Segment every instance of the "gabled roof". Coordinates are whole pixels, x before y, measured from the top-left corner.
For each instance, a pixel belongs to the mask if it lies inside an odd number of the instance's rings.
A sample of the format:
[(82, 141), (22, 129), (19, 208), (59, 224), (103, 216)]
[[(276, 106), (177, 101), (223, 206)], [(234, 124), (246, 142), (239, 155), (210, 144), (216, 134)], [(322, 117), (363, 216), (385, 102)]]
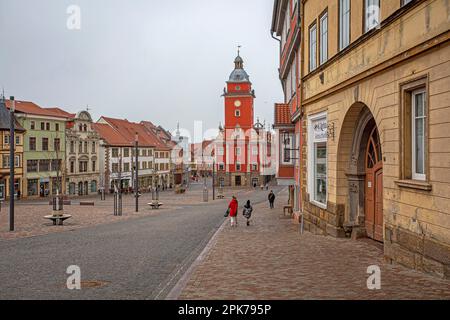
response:
[(125, 139), (121, 134), (112, 127), (110, 125), (101, 123), (96, 123), (92, 124), (93, 128), (108, 145), (117, 146), (130, 146), (130, 142)]
[(149, 132), (144, 126), (138, 123), (129, 122), (128, 120), (116, 119), (102, 116), (101, 119), (115, 131), (122, 138), (119, 139), (110, 132), (112, 131), (106, 131), (104, 128), (102, 132), (98, 132), (102, 135), (105, 134), (107, 135), (103, 138), (107, 141), (116, 141), (116, 143), (123, 145), (128, 145), (133, 146), (134, 144), (136, 133), (138, 136), (138, 142), (139, 146), (148, 147), (157, 147), (156, 141)]
[(293, 125), (290, 119), (291, 119), (290, 108), (289, 104), (275, 104), (274, 111), (274, 126), (280, 126)]
[[(23, 101), (17, 100), (19, 101), (15, 101), (15, 107), (16, 113), (21, 113), (33, 115), (53, 117), (67, 119), (71, 118), (73, 114), (71, 114), (59, 108), (43, 108), (32, 102), (28, 101)], [(12, 103), (10, 100), (6, 100), (6, 105), (8, 109), (11, 107)]]
[(74, 113), (70, 113), (65, 111), (58, 107), (55, 107), (51, 108), (46, 108), (44, 109), (50, 111), (54, 113), (70, 119), (74, 119), (76, 116), (76, 114)]
[(156, 144), (156, 149), (166, 151), (172, 150), (173, 146), (170, 139), (165, 138), (166, 134), (161, 132), (166, 132), (163, 128), (159, 126), (159, 127), (155, 126), (152, 122), (148, 121), (141, 121), (140, 124), (146, 128), (150, 135), (152, 135)]

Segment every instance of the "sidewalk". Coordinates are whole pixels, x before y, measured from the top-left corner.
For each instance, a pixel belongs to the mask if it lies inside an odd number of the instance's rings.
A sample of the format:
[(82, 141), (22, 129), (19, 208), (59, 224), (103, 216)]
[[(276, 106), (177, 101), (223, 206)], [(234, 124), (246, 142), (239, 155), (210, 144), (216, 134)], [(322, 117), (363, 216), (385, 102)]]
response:
[[(382, 245), (367, 239), (355, 241), (314, 235), (307, 232), (300, 234), (298, 225), (294, 225), (290, 219), (280, 219), (281, 207), (287, 200), (287, 192), (277, 195), (276, 203), (277, 207), (273, 210), (268, 209), (267, 204), (255, 205), (252, 225), (247, 227), (240, 211), (238, 228), (231, 230), (228, 219), (208, 252), (199, 262), (177, 299), (293, 299), (450, 299), (450, 282), (407, 269), (399, 265), (384, 263), (382, 252)], [(371, 265), (378, 265), (381, 269), (381, 290), (367, 290), (367, 267)]]

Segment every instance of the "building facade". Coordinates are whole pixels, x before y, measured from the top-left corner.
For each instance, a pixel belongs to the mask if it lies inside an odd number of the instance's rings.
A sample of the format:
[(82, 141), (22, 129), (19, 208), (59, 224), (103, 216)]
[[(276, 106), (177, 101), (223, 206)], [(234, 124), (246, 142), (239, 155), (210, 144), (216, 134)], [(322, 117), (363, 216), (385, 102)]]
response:
[(298, 2), (301, 23), (300, 62), (300, 113), (292, 113), (292, 119), (301, 123), (303, 146), (301, 150), (303, 162), (302, 189), (303, 215), (306, 229), (315, 233), (336, 236), (368, 237), (383, 243), (385, 257), (415, 269), (443, 277), (450, 277), (450, 196), (450, 165), (445, 159), (450, 158), (449, 135), (450, 42), (449, 2), (436, 0), (386, 1), (367, 0), (307, 1)]
[[(279, 147), (277, 151), (279, 162), (279, 181), (294, 180), (294, 182), (290, 181), (291, 191), (293, 193), (290, 198), (294, 213), (295, 220), (299, 219), (302, 206), (301, 196), (302, 190), (304, 160), (300, 151), (303, 147), (302, 140), (303, 133), (300, 119), (302, 115), (302, 111), (300, 101), (300, 74), (301, 58), (300, 41), (301, 37), (300, 18), (300, 5), (298, 0), (286, 0), (282, 1), (275, 1), (273, 14), (271, 31), (274, 38), (278, 40), (280, 45), (280, 60), (279, 75), (284, 94), (284, 102), (275, 105), (274, 109), (275, 115), (274, 127), (279, 134)], [(282, 162), (285, 155), (293, 161), (289, 164)], [(287, 108), (289, 111), (289, 120), (282, 116)], [(288, 133), (289, 137), (283, 137), (283, 131)], [(284, 143), (288, 141), (284, 138), (288, 138), (289, 144)]]
[(295, 188), (295, 164), (296, 164), (298, 152), (294, 152), (298, 147), (298, 141), (296, 140), (295, 127), (291, 120), (291, 108), (289, 104), (282, 103), (284, 104), (275, 104), (274, 123), (273, 127), (275, 131), (275, 136), (277, 139), (276, 144), (277, 146), (276, 157), (277, 168), (276, 173), (277, 185), (289, 186), (289, 204), (298, 212), (298, 206), (296, 206), (296, 192), (298, 192), (298, 188)]
[[(60, 193), (65, 193), (64, 177), (65, 169), (65, 124), (73, 115), (63, 111), (58, 108), (42, 108), (34, 103), (25, 101), (16, 101), (15, 106), (16, 110), (15, 114), (20, 125), (26, 130), (23, 145), (24, 151), (23, 162), (25, 178), (23, 182), (24, 191), (23, 196), (34, 197), (44, 197)], [(7, 106), (10, 107), (10, 101), (7, 101)]]
[(81, 111), (73, 118), (66, 123), (66, 154), (65, 177), (66, 191), (68, 195), (83, 195), (94, 194), (98, 192), (100, 180), (99, 161), (99, 145), (100, 137), (93, 127), (93, 122), (91, 116), (88, 111)]
[(138, 170), (139, 188), (146, 191), (152, 185), (157, 176), (155, 169), (155, 147), (143, 125), (125, 120), (101, 117), (94, 127), (101, 139), (100, 145), (102, 156), (100, 156), (100, 165), (103, 170), (101, 174), (105, 182), (105, 189), (112, 192), (116, 186), (120, 188), (125, 192), (130, 192), (134, 189), (135, 185), (136, 153), (135, 146), (136, 137), (138, 142), (138, 161), (137, 166)]
[(152, 123), (148, 121), (142, 121), (140, 124), (145, 127), (155, 146), (155, 170), (156, 174), (153, 180), (153, 186), (162, 189), (172, 188), (174, 185), (174, 176), (175, 170), (174, 161), (172, 161), (172, 150), (175, 145), (173, 144), (171, 136), (167, 131), (160, 126), (156, 126)]
[[(6, 108), (6, 104), (4, 98), (0, 98), (0, 201), (7, 199), (10, 195), (10, 116), (10, 111)], [(22, 197), (24, 194), (23, 190), (24, 182), (24, 173), (23, 166), (24, 160), (23, 151), (24, 135), (25, 131), (21, 125), (15, 119), (15, 132), (14, 130), (15, 140), (14, 162), (15, 164), (14, 183), (15, 197)]]

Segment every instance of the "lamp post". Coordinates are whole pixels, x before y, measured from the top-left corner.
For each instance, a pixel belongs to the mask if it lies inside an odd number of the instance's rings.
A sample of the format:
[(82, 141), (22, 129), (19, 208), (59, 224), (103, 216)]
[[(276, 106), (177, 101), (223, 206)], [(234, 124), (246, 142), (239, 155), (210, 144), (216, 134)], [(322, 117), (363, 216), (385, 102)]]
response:
[(10, 115), (10, 139), (9, 143), (10, 149), (10, 202), (10, 231), (14, 231), (14, 190), (14, 178), (15, 160), (14, 153), (15, 149), (14, 145), (15, 141), (14, 135), (15, 127), (14, 129), (15, 123), (14, 119), (15, 105), (15, 101), (13, 96), (10, 97), (11, 102)]
[(136, 131), (135, 140), (135, 211), (138, 212), (139, 210), (139, 183), (138, 178), (139, 164), (138, 160), (139, 156), (138, 147), (138, 134)]
[(215, 159), (213, 159), (213, 167), (212, 171), (213, 169), (212, 176), (212, 190), (213, 194), (212, 196), (214, 201), (215, 199)]

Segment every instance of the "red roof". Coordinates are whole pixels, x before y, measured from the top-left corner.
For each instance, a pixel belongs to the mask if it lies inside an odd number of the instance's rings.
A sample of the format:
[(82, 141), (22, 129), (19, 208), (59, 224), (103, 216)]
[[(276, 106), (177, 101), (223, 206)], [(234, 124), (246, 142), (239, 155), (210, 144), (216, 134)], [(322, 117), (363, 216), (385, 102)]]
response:
[(55, 113), (56, 114), (58, 114), (64, 117), (71, 118), (69, 119), (73, 119), (77, 116), (76, 115), (75, 113), (70, 113), (65, 111), (58, 107), (54, 107), (52, 108), (45, 108), (45, 110), (48, 110)]
[(174, 145), (172, 144), (171, 140), (168, 140), (164, 137), (166, 137), (166, 133), (162, 133), (166, 131), (160, 127), (155, 126), (154, 124), (149, 121), (142, 121), (141, 120), (140, 125), (144, 126), (147, 130), (154, 138), (156, 145), (156, 149), (159, 150), (168, 151), (172, 149)]
[(93, 128), (107, 144), (117, 146), (131, 146), (132, 144), (128, 141), (116, 130), (108, 124), (97, 123), (93, 123), (95, 124), (92, 124)]
[(291, 118), (290, 110), (290, 106), (287, 104), (275, 104), (274, 115), (274, 126), (292, 125)]
[[(43, 108), (32, 102), (28, 101), (15, 101), (15, 106), (16, 112), (34, 115), (44, 116), (48, 116), (62, 118), (71, 118), (73, 114), (68, 113), (59, 108)], [(11, 100), (5, 100), (8, 110), (11, 106)]]
[(137, 133), (138, 138), (138, 142), (140, 146), (149, 147), (155, 147), (156, 145), (154, 140), (152, 136), (148, 132), (145, 127), (137, 123), (130, 122), (127, 120), (117, 119), (106, 117), (102, 117), (103, 120), (121, 136), (121, 139), (113, 138), (109, 132), (104, 132), (108, 134), (107, 135), (105, 140), (110, 141), (108, 140), (116, 141), (120, 144), (129, 145), (134, 145), (135, 138)]

